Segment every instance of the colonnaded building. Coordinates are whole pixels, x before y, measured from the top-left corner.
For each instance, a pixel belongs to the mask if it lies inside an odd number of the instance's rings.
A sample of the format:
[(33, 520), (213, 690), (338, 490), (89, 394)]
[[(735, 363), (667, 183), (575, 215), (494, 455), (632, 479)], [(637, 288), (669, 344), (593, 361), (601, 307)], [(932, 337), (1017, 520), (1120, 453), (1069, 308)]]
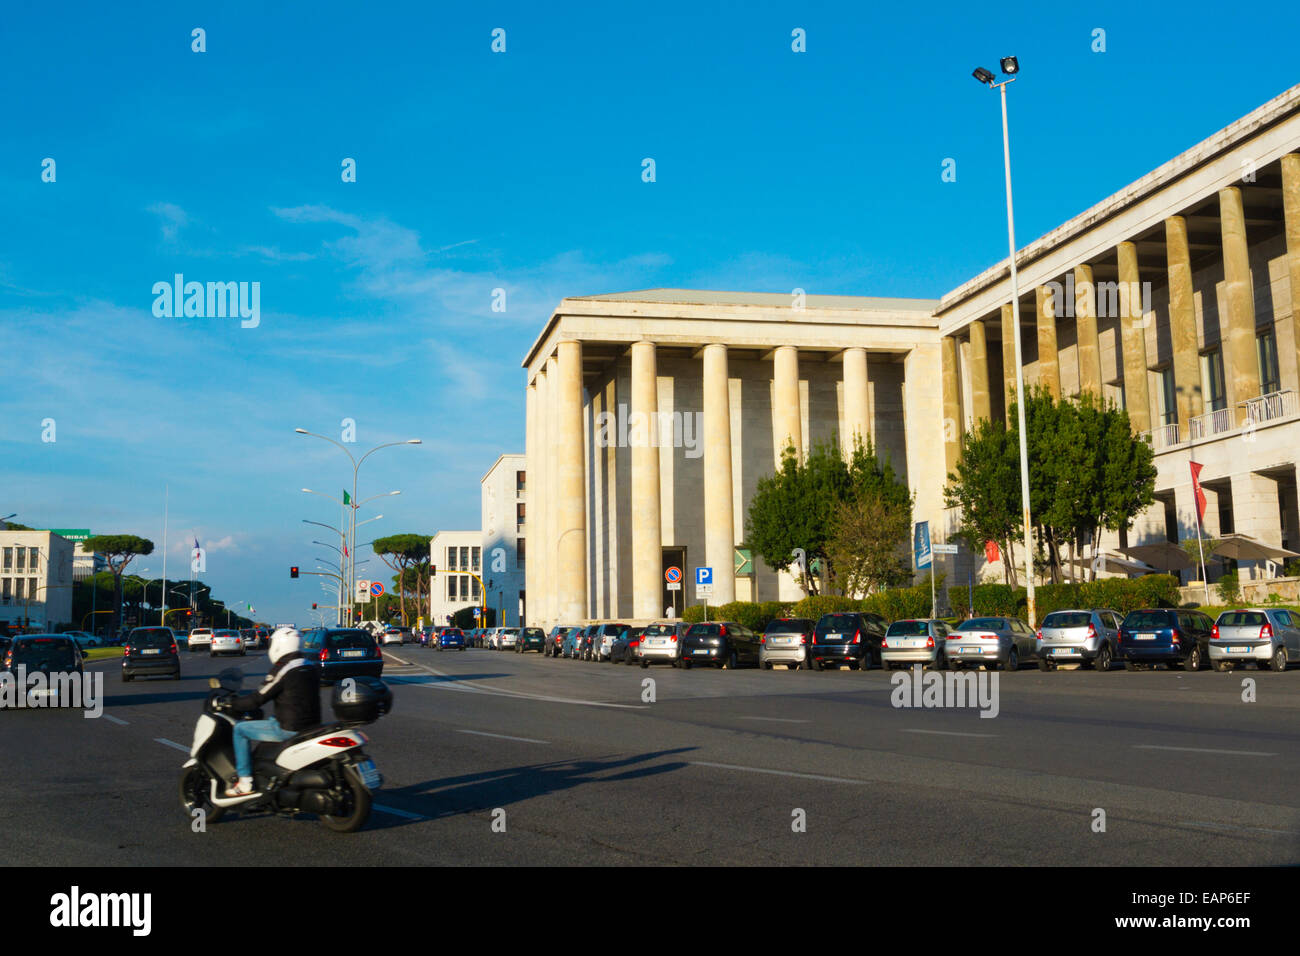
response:
[[(783, 447), (869, 436), (915, 492), (915, 520), (929, 520), (937, 541), (955, 529), (958, 516), (944, 509), (942, 490), (965, 432), (977, 419), (1007, 415), (1015, 382), (1009, 261), (1004, 261), (936, 300), (664, 290), (564, 298), (523, 359), (527, 375), (528, 622), (540, 625), (608, 618), (651, 619), (694, 599), (693, 568), (713, 567), (713, 603), (802, 597), (794, 581), (736, 553), (757, 481), (775, 470)], [(1149, 436), (1155, 451), (1157, 501), (1115, 547), (1196, 536), (1190, 461), (1202, 463), (1209, 536), (1237, 532), (1269, 545), (1300, 550), (1296, 461), (1300, 438), (1300, 334), (1300, 93), (1299, 85), (1017, 252), (1024, 379), (1065, 397), (1091, 392), (1127, 408), (1135, 431)], [(983, 557), (967, 555), (948, 569), (950, 582), (982, 570)], [(685, 591), (668, 590), (664, 570), (676, 566), (686, 571)]]

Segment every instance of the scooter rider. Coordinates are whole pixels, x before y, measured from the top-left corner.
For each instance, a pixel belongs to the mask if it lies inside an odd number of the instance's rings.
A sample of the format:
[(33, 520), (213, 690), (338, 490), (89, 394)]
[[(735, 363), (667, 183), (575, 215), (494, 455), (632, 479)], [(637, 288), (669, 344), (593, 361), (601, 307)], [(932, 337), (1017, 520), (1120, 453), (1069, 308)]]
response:
[(282, 741), (321, 724), (319, 668), (311, 665), (301, 652), (301, 633), (293, 628), (284, 627), (276, 629), (269, 642), (268, 655), (272, 666), (261, 686), (256, 691), (241, 695), (227, 705), (230, 710), (241, 713), (253, 710), (274, 699), (276, 715), (262, 720), (240, 721), (235, 724), (233, 738), (238, 782), (224, 791), (229, 798), (254, 793), (251, 748), (252, 741)]

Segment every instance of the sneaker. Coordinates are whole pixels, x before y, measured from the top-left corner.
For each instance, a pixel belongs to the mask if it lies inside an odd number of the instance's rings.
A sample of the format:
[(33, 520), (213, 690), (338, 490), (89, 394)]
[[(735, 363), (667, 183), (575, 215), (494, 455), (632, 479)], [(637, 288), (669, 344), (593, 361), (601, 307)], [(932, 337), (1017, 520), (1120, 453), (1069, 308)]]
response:
[(228, 786), (225, 791), (225, 796), (229, 797), (233, 797), (249, 795), (254, 792), (253, 785), (253, 781), (251, 777), (240, 777), (235, 785)]

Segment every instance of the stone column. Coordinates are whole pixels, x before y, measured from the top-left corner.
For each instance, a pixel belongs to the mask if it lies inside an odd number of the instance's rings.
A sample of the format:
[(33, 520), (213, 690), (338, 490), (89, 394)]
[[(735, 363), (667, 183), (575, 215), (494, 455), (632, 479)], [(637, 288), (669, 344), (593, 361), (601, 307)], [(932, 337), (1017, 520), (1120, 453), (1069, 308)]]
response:
[(1102, 377), (1096, 306), (1095, 282), (1092, 267), (1088, 265), (1075, 266), (1075, 306), (1077, 345), (1079, 368), (1080, 394), (1090, 393), (1099, 399), (1102, 397)]
[[(728, 354), (726, 345), (714, 343), (703, 349), (703, 396), (705, 537), (706, 563), (713, 568), (714, 588), (710, 604), (718, 605), (735, 600), (734, 562), (734, 522), (732, 488), (732, 465)], [(692, 587), (693, 580), (688, 573), (687, 587)]]
[(1014, 342), (1014, 314), (1012, 304), (1008, 303), (1001, 306), (1001, 319), (1003, 362), (1004, 405), (1006, 422), (1010, 425), (1015, 419), (1012, 408), (1016, 393), (1016, 360)]
[[(1278, 481), (1267, 476), (1248, 471), (1243, 474), (1233, 475), (1231, 479), (1232, 502), (1234, 530), (1269, 545), (1280, 548), (1282, 535), (1282, 516), (1278, 492)], [(1265, 565), (1264, 561), (1250, 562), (1251, 579), (1263, 578)]]
[(1191, 264), (1186, 221), (1181, 215), (1165, 219), (1171, 343), (1180, 441), (1187, 441), (1190, 437), (1190, 421), (1202, 413), (1202, 396), (1198, 340)]
[(631, 409), (632, 461), (631, 489), (633, 618), (654, 619), (662, 614), (661, 599), (662, 550), (659, 454), (657, 420), (658, 407), (656, 346), (653, 342), (643, 341), (633, 344), (631, 352)]
[(1260, 395), (1260, 379), (1257, 352), (1253, 285), (1251, 278), (1244, 213), (1240, 188), (1228, 187), (1219, 191), (1221, 229), (1223, 252), (1225, 300), (1228, 323), (1228, 333), (1223, 356), (1233, 422), (1240, 423), (1245, 419), (1245, 409), (1234, 406)]
[(1289, 272), (1291, 319), (1297, 354), (1297, 367), (1300, 368), (1300, 153), (1289, 153), (1280, 160), (1282, 184), (1284, 224)]
[(798, 348), (791, 346), (780, 346), (774, 352), (774, 377), (773, 428), (777, 453), (777, 467), (787, 444), (794, 446), (797, 460), (802, 460), (803, 453), (799, 380), (799, 365)]
[(1134, 434), (1150, 431), (1151, 427), (1145, 328), (1143, 324), (1141, 287), (1135, 244), (1125, 241), (1117, 245), (1117, 251), (1120, 292), (1119, 298), (1124, 377), (1124, 390), (1125, 404)]
[(1055, 301), (1051, 290), (1039, 285), (1036, 289), (1036, 312), (1038, 356), (1038, 383), (1049, 391), (1054, 398), (1059, 400), (1061, 393), (1059, 358), (1057, 344)]
[(543, 361), (536, 372), (534, 414), (537, 439), (537, 462), (534, 467), (530, 461), (529, 511), (532, 528), (530, 535), (531, 563), (534, 567), (535, 595), (530, 599), (539, 625), (548, 628), (553, 624), (551, 602), (551, 572), (553, 568), (553, 557), (549, 550), (549, 486), (550, 468), (553, 457), (550, 453), (550, 408), (549, 381), (546, 369), (547, 362)]
[(539, 514), (535, 511), (536, 493), (536, 476), (540, 461), (540, 447), (538, 443), (536, 413), (536, 381), (527, 383), (526, 393), (525, 478), (525, 493), (524, 497), (525, 517), (524, 537), (525, 543), (524, 575), (525, 581), (525, 621), (520, 623), (537, 627), (539, 620), (534, 602), (538, 596), (536, 581), (536, 552), (529, 556), (527, 542), (536, 542), (535, 525)]
[(580, 621), (588, 616), (586, 559), (587, 551), (583, 412), (582, 349), (579, 341), (563, 341), (558, 344), (559, 376), (557, 384), (557, 439), (554, 446), (554, 455), (557, 460), (557, 485), (555, 499), (558, 547), (557, 576), (558, 617), (566, 621)]
[(860, 441), (865, 446), (870, 438), (868, 369), (867, 352), (862, 348), (849, 348), (843, 352), (843, 372), (845, 421), (841, 434), (845, 453), (851, 455), (856, 442)]
[(991, 417), (991, 406), (986, 331), (983, 320), (974, 320), (970, 326), (970, 346), (972, 415), (975, 423)]
[[(945, 474), (953, 471), (960, 456), (962, 429), (961, 411), (958, 390), (956, 360), (956, 339), (952, 336), (944, 336), (941, 341), (941, 358), (944, 458), (946, 469)], [(908, 381), (908, 387), (915, 387), (915, 383)]]
[(551, 623), (569, 623), (559, 621), (558, 586), (557, 513), (558, 501), (558, 463), (555, 448), (558, 441), (558, 406), (559, 366), (557, 356), (553, 353), (547, 360), (547, 413), (548, 421), (546, 430), (547, 466), (546, 540), (547, 568), (547, 599), (548, 617)]

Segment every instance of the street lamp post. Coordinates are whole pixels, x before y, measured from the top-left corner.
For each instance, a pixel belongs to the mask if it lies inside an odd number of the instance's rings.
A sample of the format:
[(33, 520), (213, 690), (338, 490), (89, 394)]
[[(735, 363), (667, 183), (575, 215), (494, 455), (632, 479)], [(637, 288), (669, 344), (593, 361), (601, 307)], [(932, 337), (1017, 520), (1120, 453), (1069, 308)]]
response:
[(1017, 57), (1009, 56), (1001, 59), (1000, 68), (1007, 78), (998, 84), (992, 72), (978, 67), (972, 75), (980, 82), (1000, 91), (1009, 250), (1011, 297), (1013, 317), (1013, 334), (1016, 381), (1017, 417), (1022, 506), (1028, 622), (1031, 628), (1036, 626), (1036, 604), (1033, 574), (1033, 556), (1023, 369), (1018, 283), (1007, 109), (1006, 86), (1015, 80), (1019, 70)]

